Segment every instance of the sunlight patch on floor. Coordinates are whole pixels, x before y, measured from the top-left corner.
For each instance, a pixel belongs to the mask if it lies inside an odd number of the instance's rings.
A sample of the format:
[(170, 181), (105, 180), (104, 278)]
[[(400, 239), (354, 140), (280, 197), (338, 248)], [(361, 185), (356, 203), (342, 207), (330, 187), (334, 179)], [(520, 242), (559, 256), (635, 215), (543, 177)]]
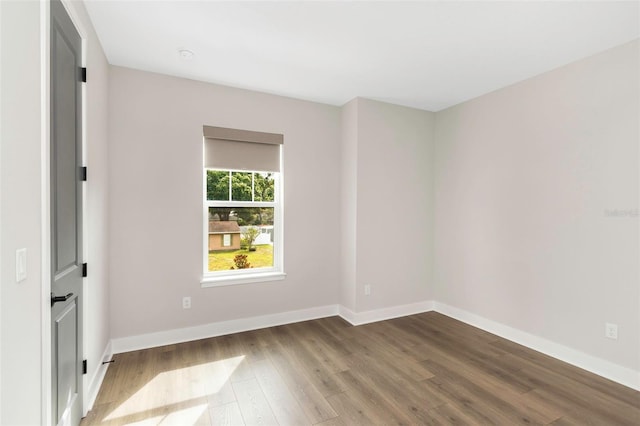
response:
[(195, 424), (202, 415), (208, 408), (208, 404), (202, 404), (190, 408), (179, 410), (169, 413), (168, 415), (158, 416), (140, 421), (131, 423), (125, 423), (126, 426), (156, 426), (160, 425), (165, 426), (182, 426)]
[[(164, 372), (157, 375), (140, 389), (120, 405), (103, 420), (108, 421), (145, 412), (156, 409), (169, 406), (215, 394), (221, 389), (244, 359), (244, 355)], [(165, 424), (172, 414), (184, 412), (188, 415), (195, 406), (186, 410), (178, 408), (164, 419), (162, 423), (149, 423), (152, 424)], [(138, 424), (148, 424), (146, 423), (134, 423)], [(189, 424), (183, 422), (179, 424)]]

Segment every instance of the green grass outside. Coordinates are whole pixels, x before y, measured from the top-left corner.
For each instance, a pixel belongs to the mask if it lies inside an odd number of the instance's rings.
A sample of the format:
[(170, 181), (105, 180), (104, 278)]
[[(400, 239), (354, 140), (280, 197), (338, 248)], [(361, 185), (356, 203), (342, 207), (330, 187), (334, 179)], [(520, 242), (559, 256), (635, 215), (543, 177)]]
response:
[(273, 246), (268, 244), (255, 246), (256, 251), (250, 252), (244, 249), (223, 251), (209, 251), (208, 267), (209, 271), (216, 271), (229, 270), (235, 266), (233, 259), (238, 254), (242, 254), (247, 255), (247, 260), (250, 264), (251, 268), (272, 267), (273, 265)]

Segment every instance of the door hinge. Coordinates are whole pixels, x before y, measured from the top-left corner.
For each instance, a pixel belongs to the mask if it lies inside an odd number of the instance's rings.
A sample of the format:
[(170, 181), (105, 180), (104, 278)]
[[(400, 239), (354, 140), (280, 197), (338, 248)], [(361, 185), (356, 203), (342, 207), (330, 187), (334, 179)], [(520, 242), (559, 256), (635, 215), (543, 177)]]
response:
[(87, 69), (86, 67), (82, 67), (81, 70), (81, 81), (85, 83), (87, 82)]
[(87, 359), (83, 360), (82, 365), (82, 375), (87, 374), (87, 360), (85, 360)]
[(87, 167), (85, 166), (83, 167), (81, 167), (81, 181), (87, 181)]
[(87, 277), (87, 263), (83, 263), (82, 268), (82, 277)]

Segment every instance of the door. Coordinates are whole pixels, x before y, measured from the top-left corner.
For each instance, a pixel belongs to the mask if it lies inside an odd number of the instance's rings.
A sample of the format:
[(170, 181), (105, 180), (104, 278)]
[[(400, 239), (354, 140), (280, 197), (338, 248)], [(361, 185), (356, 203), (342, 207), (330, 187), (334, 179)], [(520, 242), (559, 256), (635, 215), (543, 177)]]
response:
[(50, 136), (51, 182), (50, 194), (51, 212), (51, 275), (52, 409), (52, 424), (78, 425), (82, 415), (82, 317), (83, 256), (82, 243), (82, 125), (81, 86), (82, 82), (81, 55), (81, 39), (60, 0), (52, 0), (51, 5), (51, 49), (50, 120), (51, 132)]

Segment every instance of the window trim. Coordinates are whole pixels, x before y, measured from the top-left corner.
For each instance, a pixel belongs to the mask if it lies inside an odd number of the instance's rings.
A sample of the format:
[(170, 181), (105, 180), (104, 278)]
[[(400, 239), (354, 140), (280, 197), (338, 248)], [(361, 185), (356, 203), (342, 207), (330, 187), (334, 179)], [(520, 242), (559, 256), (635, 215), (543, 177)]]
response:
[(237, 285), (266, 282), (284, 280), (287, 274), (283, 272), (266, 272), (264, 273), (252, 273), (244, 275), (217, 277), (214, 278), (205, 276), (201, 279), (201, 287), (204, 288)]
[[(202, 288), (246, 284), (282, 280), (287, 276), (284, 272), (284, 246), (283, 187), (282, 148), (280, 154), (280, 172), (263, 172), (255, 170), (234, 170), (219, 168), (214, 169), (202, 167), (202, 201), (203, 209), (202, 213), (203, 223), (202, 232), (203, 236), (202, 255), (202, 274), (200, 282)], [(272, 207), (274, 211), (273, 254), (273, 266), (269, 268), (257, 268), (249, 270), (208, 271), (209, 245), (209, 235), (208, 210), (212, 203), (219, 207)], [(263, 202), (247, 201), (218, 201), (207, 200), (207, 170), (216, 170), (249, 172), (274, 174), (274, 201)]]

